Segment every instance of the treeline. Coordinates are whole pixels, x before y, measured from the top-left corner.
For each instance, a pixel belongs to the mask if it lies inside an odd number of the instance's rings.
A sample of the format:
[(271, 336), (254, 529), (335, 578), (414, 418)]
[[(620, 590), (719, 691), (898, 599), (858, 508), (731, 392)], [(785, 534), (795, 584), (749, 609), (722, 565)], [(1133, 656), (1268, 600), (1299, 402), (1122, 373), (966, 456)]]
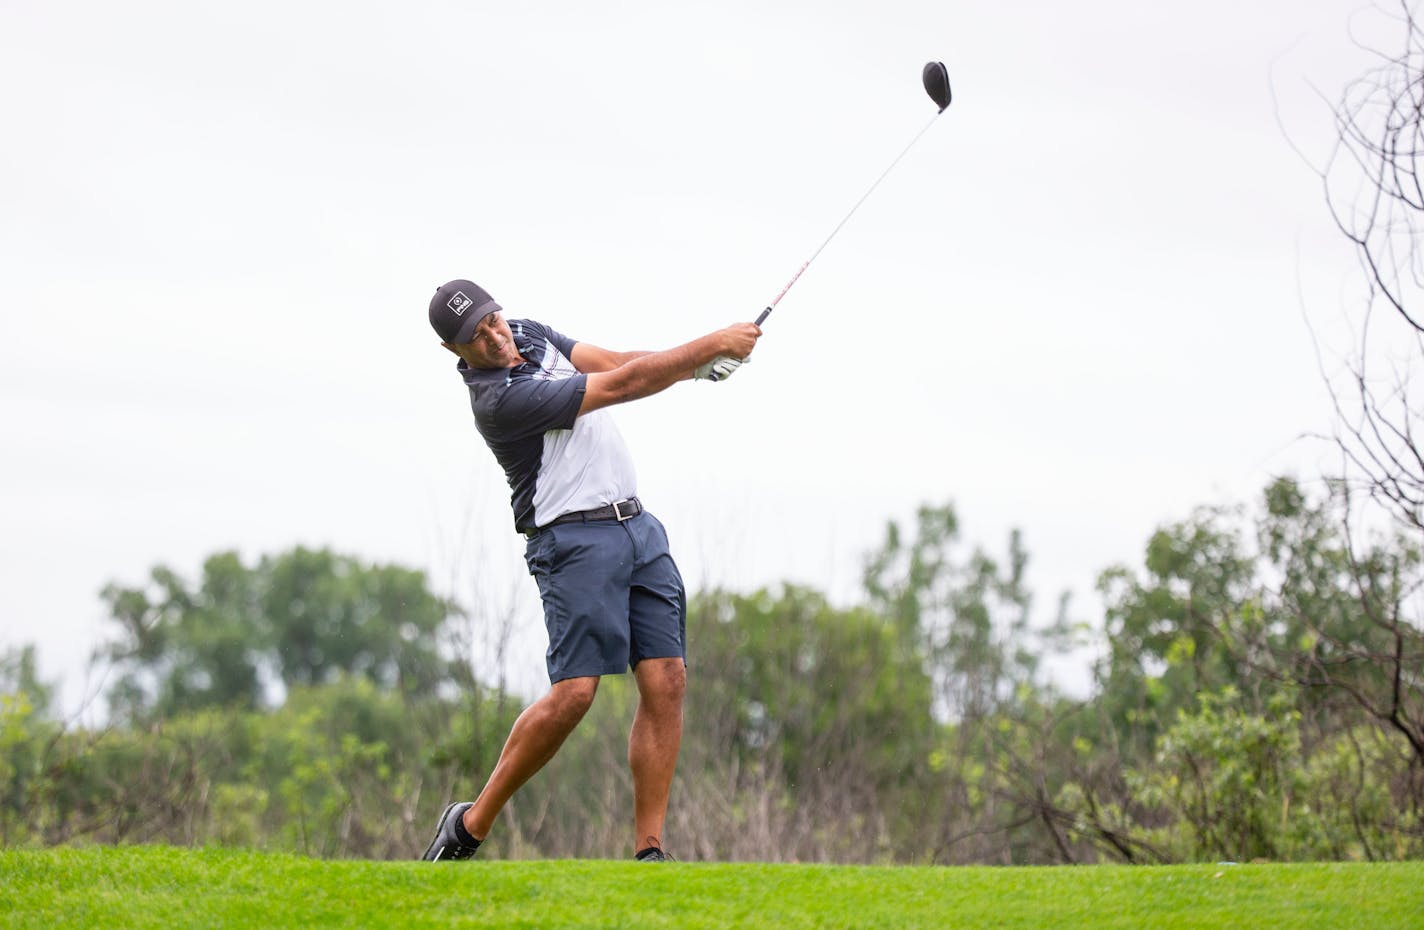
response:
[[(924, 507), (912, 526), (889, 525), (883, 543), (866, 558), (861, 604), (842, 608), (808, 588), (703, 592), (691, 604), (688, 718), (666, 841), (682, 859), (948, 863), (1169, 862), (1230, 859), (1398, 859), (1424, 855), (1424, 635), (1420, 615), (1421, 554), (1417, 533), (1351, 538), (1343, 497), (1310, 498), (1293, 480), (1278, 480), (1252, 509), (1204, 509), (1151, 535), (1141, 566), (1115, 566), (1100, 576), (1106, 616), (1075, 624), (1064, 600), (1053, 623), (1036, 625), (1026, 578), (1028, 555), (1017, 533), (999, 554), (965, 544), (952, 507)], [(28, 649), (0, 661), (0, 841), (8, 845), (83, 842), (225, 843), (340, 857), (413, 858), (446, 800), (475, 793), (522, 702), (471, 673), (471, 613), (433, 594), (421, 573), (299, 548), (246, 566), (235, 554), (214, 555), (193, 582), (160, 567), (144, 585), (104, 590), (114, 634), (103, 650), (110, 724), (101, 730), (62, 726)], [(593, 709), (557, 757), (507, 809), (483, 855), (501, 857), (627, 855), (631, 792), (624, 756), (635, 696), (627, 677), (606, 679)], [(1067, 696), (1050, 684), (1043, 661), (1084, 650), (1096, 658), (1088, 697)]]

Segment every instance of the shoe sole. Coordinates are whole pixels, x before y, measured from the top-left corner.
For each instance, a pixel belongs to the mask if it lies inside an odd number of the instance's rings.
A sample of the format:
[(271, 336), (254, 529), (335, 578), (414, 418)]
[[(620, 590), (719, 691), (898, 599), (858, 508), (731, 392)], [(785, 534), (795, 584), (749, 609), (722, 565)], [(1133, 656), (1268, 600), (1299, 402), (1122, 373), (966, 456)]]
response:
[(438, 822), (434, 837), (421, 858), (422, 861), (439, 861), (438, 858), (434, 859), (430, 858), (432, 852), (440, 841), (446, 823), (450, 815), (457, 807), (461, 806), (462, 802), (452, 802), (445, 810), (442, 814)]

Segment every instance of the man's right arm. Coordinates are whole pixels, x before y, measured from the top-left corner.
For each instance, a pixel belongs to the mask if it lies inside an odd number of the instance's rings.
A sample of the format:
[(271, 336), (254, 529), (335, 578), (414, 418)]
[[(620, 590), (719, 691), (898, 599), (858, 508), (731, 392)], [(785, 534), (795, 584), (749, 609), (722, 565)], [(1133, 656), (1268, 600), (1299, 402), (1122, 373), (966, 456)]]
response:
[(579, 410), (580, 414), (655, 394), (688, 377), (697, 367), (723, 355), (741, 359), (750, 354), (762, 332), (754, 323), (738, 323), (675, 348), (639, 356), (611, 370), (587, 375), (585, 393)]

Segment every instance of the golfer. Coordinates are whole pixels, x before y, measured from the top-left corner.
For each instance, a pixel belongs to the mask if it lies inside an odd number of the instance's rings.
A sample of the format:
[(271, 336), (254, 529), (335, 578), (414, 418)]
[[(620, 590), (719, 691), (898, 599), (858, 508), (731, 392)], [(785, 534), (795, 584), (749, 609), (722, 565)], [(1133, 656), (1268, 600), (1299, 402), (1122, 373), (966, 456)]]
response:
[(551, 689), (520, 714), (482, 791), (474, 801), (450, 803), (441, 816), (424, 861), (458, 860), (473, 856), (509, 798), (551, 759), (591, 705), (601, 676), (633, 671), (639, 695), (627, 752), (634, 786), (634, 847), (638, 861), (664, 861), (661, 838), (681, 736), (685, 670), (685, 591), (662, 524), (638, 501), (633, 463), (606, 407), (655, 394), (688, 377), (723, 381), (753, 350), (761, 331), (753, 323), (739, 323), (662, 352), (614, 352), (571, 339), (533, 320), (506, 320), (500, 305), (475, 283), (461, 279), (440, 286), (429, 304), (429, 318), (444, 347), (460, 358), (456, 367), (469, 390), (476, 426), (503, 469), (511, 488), (515, 529), (526, 536), (525, 559), (541, 593), (549, 641), (546, 657)]

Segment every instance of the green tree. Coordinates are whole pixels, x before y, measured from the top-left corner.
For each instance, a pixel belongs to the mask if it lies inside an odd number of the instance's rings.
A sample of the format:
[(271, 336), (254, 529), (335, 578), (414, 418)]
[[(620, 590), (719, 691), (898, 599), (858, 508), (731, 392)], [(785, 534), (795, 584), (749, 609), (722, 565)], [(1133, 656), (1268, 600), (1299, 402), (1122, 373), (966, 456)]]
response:
[(201, 581), (195, 587), (164, 565), (153, 568), (147, 586), (127, 588), (111, 583), (101, 593), (120, 632), (100, 653), (118, 667), (120, 675), (110, 692), (111, 708), (122, 717), (136, 718), (151, 712), (166, 716), (182, 709), (215, 706), (257, 707), (262, 698), (263, 657), (269, 652), (270, 635), (258, 611), (254, 578), (235, 552), (213, 554), (203, 564)]
[(891, 520), (881, 547), (868, 556), (863, 581), (869, 608), (891, 620), (900, 637), (922, 653), (936, 686), (940, 712), (952, 719), (972, 719), (987, 716), (1021, 684), (1031, 683), (1040, 659), (1030, 621), (1032, 598), (1026, 584), (1028, 555), (1018, 530), (1011, 533), (1003, 565), (977, 547), (963, 554), (959, 550), (959, 523), (952, 504), (919, 508), (912, 536)]
[(35, 835), (34, 814), (43, 793), (45, 765), (60, 731), (58, 724), (50, 719), (55, 685), (42, 680), (39, 674), (35, 647), (27, 644), (0, 652), (0, 845), (11, 845), (30, 841)]
[(430, 591), (424, 573), (392, 565), (368, 565), (352, 557), (299, 547), (248, 566), (233, 552), (215, 554), (203, 563), (201, 578), (194, 585), (164, 566), (154, 568), (146, 585), (132, 587), (110, 584), (102, 593), (119, 633), (101, 652), (120, 672), (108, 695), (113, 709), (123, 719), (139, 719), (206, 707), (262, 707), (279, 684), (287, 688), (328, 682), (352, 674), (413, 696), (432, 694), (446, 683), (473, 684), (465, 667), (442, 652), (445, 625), (458, 608)]
[[(1400, 815), (1424, 807), (1419, 772), (1424, 771), (1424, 635), (1416, 614), (1424, 574), (1420, 551), (1403, 532), (1377, 532), (1366, 546), (1352, 539), (1339, 496), (1306, 494), (1296, 481), (1282, 478), (1267, 486), (1252, 529), (1240, 511), (1206, 509), (1153, 535), (1140, 573), (1120, 566), (1102, 576), (1107, 605), (1104, 651), (1097, 673), (1101, 733), (1088, 739), (1138, 775), (1132, 783), (1105, 778), (1080, 780), (1062, 798), (1081, 824), (1137, 823), (1137, 838), (1171, 856), (1311, 856), (1356, 849), (1378, 856), (1385, 823), (1400, 831), (1396, 849), (1412, 848), (1420, 842), (1417, 817)], [(1295, 803), (1305, 789), (1284, 779), (1272, 784), (1259, 752), (1270, 745), (1284, 747), (1290, 771), (1314, 770), (1349, 814), (1345, 821), (1322, 815), (1320, 803)], [(1246, 807), (1231, 807), (1229, 794), (1248, 785), (1267, 794), (1235, 799)], [(1274, 826), (1261, 807), (1277, 803), (1289, 814)], [(1391, 815), (1381, 820), (1380, 791), (1390, 796)], [(1184, 840), (1175, 823), (1191, 824), (1195, 839)], [(1358, 779), (1354, 791), (1340, 788), (1346, 777)], [(1345, 751), (1357, 756), (1349, 769)], [(1340, 734), (1352, 734), (1342, 749)]]
[(262, 559), (256, 570), (259, 611), (265, 622), (278, 674), (287, 687), (324, 683), (344, 674), (363, 676), (379, 686), (414, 695), (426, 695), (459, 672), (440, 654), (441, 629), (456, 608), (430, 591), (424, 573), (394, 565), (366, 565), (352, 557), (301, 548)]
[(1106, 604), (1102, 653), (1095, 674), (1103, 707), (1116, 731), (1125, 759), (1147, 758), (1164, 727), (1170, 726), (1178, 711), (1193, 705), (1197, 694), (1234, 684), (1246, 692), (1254, 690), (1221, 642), (1219, 630), (1257, 602), (1259, 591), (1256, 557), (1246, 549), (1235, 522), (1240, 513), (1226, 508), (1200, 508), (1188, 519), (1153, 532), (1146, 547), (1142, 573), (1120, 566), (1107, 569), (1098, 580)]
[(0, 694), (23, 696), (31, 712), (38, 718), (48, 717), (51, 711), (56, 687), (55, 683), (42, 680), (38, 668), (38, 660), (35, 648), (31, 643), (18, 647), (10, 647), (0, 654)]
[(1192, 830), (1192, 847), (1181, 851), (1188, 858), (1223, 858), (1241, 860), (1282, 857), (1289, 850), (1284, 840), (1293, 797), (1298, 790), (1302, 765), (1298, 715), (1285, 693), (1274, 696), (1263, 714), (1245, 710), (1235, 689), (1228, 686), (1219, 692), (1199, 694), (1195, 710), (1179, 709), (1176, 720), (1159, 741), (1157, 763), (1145, 774), (1129, 773), (1129, 781), (1143, 802), (1165, 805)]

